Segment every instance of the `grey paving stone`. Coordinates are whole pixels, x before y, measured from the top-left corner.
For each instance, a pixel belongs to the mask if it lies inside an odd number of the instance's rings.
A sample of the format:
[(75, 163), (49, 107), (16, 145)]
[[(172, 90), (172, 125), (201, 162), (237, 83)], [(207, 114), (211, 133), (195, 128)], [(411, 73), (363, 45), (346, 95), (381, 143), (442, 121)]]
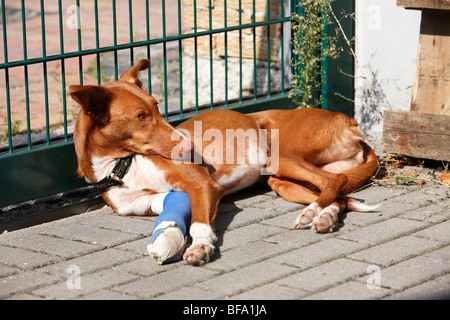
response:
[(273, 244), (262, 241), (251, 243), (224, 252), (213, 256), (213, 260), (207, 264), (207, 268), (220, 271), (230, 271), (260, 261), (267, 259), (273, 256), (287, 251), (286, 246)]
[(372, 186), (360, 191), (349, 194), (349, 196), (359, 199), (363, 200), (367, 203), (371, 204), (375, 204), (379, 203), (388, 199), (395, 198), (407, 193), (407, 191), (403, 189), (395, 188), (391, 188), (380, 186)]
[(420, 221), (407, 220), (407, 219), (392, 218), (366, 227), (361, 228), (352, 232), (343, 234), (338, 236), (339, 238), (351, 240), (356, 241), (360, 243), (373, 244), (378, 244), (386, 241), (403, 235), (417, 230), (425, 227), (430, 224)]
[(344, 213), (345, 217), (341, 217), (341, 222), (342, 220), (345, 225), (346, 230), (350, 225), (362, 226), (366, 226), (385, 220), (390, 217), (385, 213), (385, 209), (382, 202), (379, 208), (372, 212), (352, 212)]
[(184, 287), (153, 298), (153, 300), (186, 300), (188, 296), (190, 300), (210, 300), (223, 299), (223, 295), (219, 292), (215, 291), (207, 290), (194, 285), (190, 286)]
[[(381, 269), (380, 273), (381, 277), (381, 287), (390, 288), (396, 290), (403, 290), (439, 276), (448, 273), (450, 270), (450, 264), (446, 261), (441, 259), (431, 258), (424, 256), (418, 256), (386, 268)], [(367, 281), (367, 277), (363, 277), (357, 281), (365, 282)]]
[(277, 284), (284, 285), (294, 288), (296, 288), (310, 292), (314, 292), (337, 285), (353, 278), (366, 274), (369, 264), (346, 259), (338, 259), (317, 266), (284, 278), (276, 282)]
[(282, 214), (282, 213), (272, 218), (266, 219), (260, 223), (274, 226), (281, 227), (289, 229), (293, 229), (295, 219), (296, 219), (301, 212), (300, 213), (301, 209), (300, 211), (295, 211), (287, 213)]
[(101, 270), (101, 271), (85, 275), (81, 274), (79, 278), (79, 282), (76, 285), (73, 278), (69, 278), (65, 281), (60, 282), (46, 287), (35, 290), (32, 293), (36, 295), (42, 296), (48, 299), (73, 299), (77, 297), (89, 294), (99, 290), (107, 288), (134, 280), (140, 277), (129, 273), (125, 273), (112, 269)]
[(195, 286), (211, 292), (215, 295), (219, 295), (225, 297), (237, 294), (250, 289), (283, 277), (299, 270), (298, 269), (282, 265), (272, 261), (264, 261), (226, 273), (198, 283)]
[(81, 242), (52, 237), (35, 233), (30, 233), (32, 234), (22, 236), (18, 238), (11, 238), (2, 239), (2, 243), (9, 245), (43, 253), (68, 258), (74, 257), (96, 251), (101, 250), (104, 246), (90, 244)]
[(106, 246), (114, 246), (129, 241), (136, 240), (142, 236), (121, 231), (116, 231), (105, 229), (87, 224), (66, 224), (43, 232), (43, 234), (51, 236), (58, 237), (65, 239), (85, 242), (93, 244), (98, 244)]
[(236, 213), (228, 213), (222, 214), (217, 216), (216, 220), (215, 227), (216, 232), (220, 232), (226, 230), (230, 230), (235, 228), (262, 221), (272, 217), (276, 216), (281, 213), (277, 211), (258, 208), (249, 207), (244, 210), (240, 212)]
[(390, 296), (385, 299), (392, 300), (450, 300), (450, 274), (445, 274), (447, 275), (440, 276), (430, 281), (412, 287), (403, 291)]
[(430, 257), (433, 258), (437, 258), (445, 260), (450, 260), (450, 245), (447, 245), (447, 246), (434, 250), (425, 254), (424, 256)]
[(182, 266), (177, 268), (168, 270), (149, 277), (146, 277), (136, 281), (115, 287), (111, 290), (144, 298), (151, 298), (174, 290), (192, 285), (202, 280), (218, 274), (217, 272), (203, 268), (199, 268), (188, 266)]
[(287, 231), (283, 228), (273, 227), (257, 223), (238, 228), (218, 234), (217, 233), (218, 241), (215, 246), (219, 247), (221, 252), (238, 247), (246, 245), (248, 243), (264, 239), (271, 236)]
[(336, 258), (345, 256), (351, 253), (364, 248), (368, 246), (366, 245), (355, 242), (332, 238), (315, 243), (286, 253), (273, 258), (274, 261), (304, 269), (309, 268)]
[(264, 239), (264, 241), (270, 243), (280, 245), (286, 248), (286, 250), (293, 250), (305, 246), (310, 245), (314, 243), (328, 239), (334, 236), (332, 233), (326, 234), (320, 234), (312, 230), (289, 230), (287, 231)]
[(222, 199), (222, 202), (226, 203), (230, 203), (234, 204), (237, 208), (246, 208), (255, 204), (259, 203), (276, 198), (277, 197), (273, 192), (261, 193), (257, 191), (262, 191), (257, 188), (247, 190), (245, 197), (242, 193), (235, 193), (228, 196)]
[(450, 243), (450, 220), (447, 220), (447, 221), (440, 223), (437, 224), (425, 229), (415, 233), (415, 235), (420, 237), (424, 237), (437, 240), (447, 244)]
[(42, 273), (49, 274), (64, 278), (67, 278), (69, 275), (67, 271), (70, 266), (75, 265), (79, 267), (81, 272), (85, 274), (108, 268), (143, 257), (131, 252), (110, 248), (101, 251), (60, 262), (37, 269)]
[(0, 299), (3, 299), (14, 294), (17, 294), (22, 292), (29, 291), (41, 286), (51, 284), (61, 280), (58, 277), (47, 275), (31, 270), (26, 271), (22, 272), (0, 279)]
[(233, 296), (228, 299), (232, 300), (294, 300), (302, 298), (308, 295), (308, 293), (299, 289), (292, 288), (275, 283), (271, 283), (252, 289), (248, 290), (244, 292)]
[(0, 278), (17, 273), (21, 271), (21, 269), (14, 267), (3, 265), (0, 264)]
[(156, 219), (156, 217), (151, 217), (147, 218), (130, 216), (120, 216), (116, 214), (109, 215), (91, 219), (82, 223), (82, 224), (91, 226), (95, 226), (104, 229), (123, 232), (133, 234), (145, 236), (150, 236), (152, 233)]
[(114, 267), (115, 269), (123, 272), (127, 272), (138, 275), (147, 277), (153, 275), (188, 264), (184, 260), (180, 260), (180, 261), (168, 264), (162, 265), (157, 264), (150, 256), (146, 256), (141, 258), (127, 262), (121, 264)]
[(405, 218), (426, 221), (432, 223), (436, 223), (441, 222), (450, 218), (450, 199), (438, 202), (432, 204), (404, 214), (400, 215), (400, 217)]
[(276, 197), (278, 198), (269, 199), (269, 200), (251, 205), (253, 207), (262, 208), (272, 210), (276, 210), (282, 212), (287, 212), (298, 211), (306, 207), (306, 206), (301, 204), (290, 202), (285, 200), (281, 197)]
[(117, 292), (107, 289), (104, 289), (78, 297), (77, 300), (137, 300), (138, 298), (139, 297), (128, 295), (123, 293)]
[(131, 251), (137, 254), (146, 255), (148, 255), (147, 246), (149, 237), (144, 237), (146, 238), (141, 238), (133, 241), (129, 241), (119, 245), (118, 245), (113, 248), (129, 251)]
[(53, 263), (61, 260), (61, 258), (42, 253), (35, 252), (19, 248), (13, 248), (4, 246), (0, 246), (0, 263), (10, 266), (17, 267), (20, 269), (30, 269), (35, 268)]
[(349, 281), (348, 282), (341, 284), (337, 286), (309, 296), (304, 299), (307, 300), (368, 300), (379, 299), (384, 297), (394, 291), (379, 287), (368, 287), (367, 285), (359, 282)]
[(370, 248), (350, 255), (347, 257), (382, 266), (387, 266), (403, 260), (423, 253), (432, 249), (441, 246), (440, 242), (411, 236), (405, 236)]
[(4, 300), (26, 300), (24, 301), (33, 300), (46, 300), (45, 298), (30, 294), (31, 293), (21, 293), (10, 296)]

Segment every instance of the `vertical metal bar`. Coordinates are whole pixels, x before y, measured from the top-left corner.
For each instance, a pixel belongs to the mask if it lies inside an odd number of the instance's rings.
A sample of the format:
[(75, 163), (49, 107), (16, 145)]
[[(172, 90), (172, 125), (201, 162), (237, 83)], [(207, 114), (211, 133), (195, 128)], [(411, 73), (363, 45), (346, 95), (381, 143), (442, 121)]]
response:
[[(117, 45), (117, 21), (116, 4), (116, 0), (114, 0), (112, 1), (113, 21), (113, 39), (114, 47), (118, 46)], [(118, 70), (118, 55), (117, 50), (114, 50), (114, 79), (117, 81), (119, 77)]]
[[(267, 97), (270, 97), (271, 95), (271, 64), (270, 45), (270, 25), (271, 24), (267, 25), (267, 71), (268, 77), (267, 84), (268, 92)], [(271, 1), (267, 0), (267, 21), (270, 20), (270, 2)]]
[[(292, 60), (291, 67), (291, 71), (292, 79), (302, 77), (301, 75), (301, 71), (303, 67), (299, 62), (298, 55), (292, 49), (294, 48), (291, 44), (291, 62)], [(291, 14), (296, 14), (300, 16), (302, 16), (304, 12), (303, 8), (299, 3), (298, 1), (293, 1), (291, 0)], [(291, 29), (291, 39), (294, 39), (294, 32), (292, 28)]]
[[(94, 10), (95, 30), (95, 37), (96, 49), (99, 49), (99, 31), (98, 12), (98, 0), (94, 0)], [(97, 74), (97, 82), (99, 86), (101, 83), (101, 71), (100, 54), (98, 53), (96, 54)]]
[[(80, 4), (80, 0), (76, 0), (77, 10), (77, 31), (78, 51), (80, 52), (82, 51), (82, 47), (81, 28), (81, 22), (80, 9), (81, 11)], [(79, 59), (79, 73), (80, 85), (83, 85), (83, 64), (82, 57), (80, 54)], [(60, 11), (60, 26), (61, 24), (61, 13)], [(61, 3), (59, 3), (60, 8), (61, 7)]]
[[(281, 95), (285, 95), (285, 86), (284, 81), (285, 83), (284, 62), (284, 23), (282, 22), (280, 26), (281, 38), (281, 85)], [(281, 0), (281, 15), (280, 13), (281, 18), (284, 18), (284, 0)]]
[(196, 0), (194, 0), (193, 4), (194, 8), (194, 55), (194, 59), (195, 87), (195, 111), (197, 115), (199, 113), (198, 94), (198, 65), (197, 44), (197, 5)]
[[(132, 4), (132, 0), (129, 0), (129, 35), (130, 43), (133, 43), (133, 19)], [(132, 46), (130, 49), (130, 64), (133, 65), (134, 65), (134, 51)]]
[[(213, 56), (213, 49), (212, 51), (213, 43), (213, 36), (211, 33), (209, 36), (209, 46), (210, 66), (210, 107), (211, 111), (213, 109), (214, 101), (214, 88), (213, 81), (214, 83), (213, 68), (214, 63)], [(212, 7), (211, 0), (209, 0), (209, 29), (211, 32), (212, 28)]]
[[(254, 96), (254, 99), (256, 102), (257, 98), (257, 73), (256, 54), (256, 29), (254, 26), (253, 28), (253, 74)], [(256, 21), (255, 14), (255, 0), (253, 0), (253, 16), (252, 14), (253, 20), (253, 25)]]
[[(28, 150), (32, 149), (31, 142), (31, 126), (30, 115), (29, 92), (28, 69), (28, 65), (24, 65), (24, 73), (25, 91), (26, 109), (27, 131)], [(27, 60), (27, 44), (26, 21), (26, 17), (25, 4), (24, 0), (21, 0), (22, 25), (23, 45), (23, 54), (24, 60)]]
[[(167, 81), (167, 45), (165, 41), (163, 43), (163, 54), (164, 74), (164, 103), (165, 103), (164, 107), (165, 111), (165, 116), (164, 114), (166, 121), (168, 118), (168, 102)], [(162, 15), (163, 33), (163, 37), (165, 40), (166, 36), (166, 17), (165, 4), (165, 0), (162, 0)]]
[[(66, 91), (65, 68), (65, 60), (61, 58), (61, 67), (62, 89), (63, 108), (64, 126), (64, 135), (65, 141), (68, 141), (67, 120), (67, 114), (66, 95)], [(59, 21), (60, 43), (60, 50), (62, 55), (64, 52), (64, 42), (63, 25), (64, 27), (62, 16), (62, 5), (61, 0), (58, 0)], [(79, 17), (79, 13), (80, 7), (77, 8), (78, 14)], [(81, 40), (79, 37), (79, 45), (81, 44)], [(78, 24), (78, 28), (80, 28), (80, 24)], [(79, 1), (78, 4), (79, 6)]]
[[(150, 39), (150, 17), (149, 0), (146, 0), (146, 29), (147, 41), (151, 40)], [(147, 68), (148, 80), (148, 92), (151, 96), (152, 92), (152, 88), (151, 83), (152, 85), (151, 76), (151, 63), (148, 69)], [(150, 45), (147, 45), (147, 57), (150, 61), (151, 59), (151, 49)]]
[[(181, 38), (178, 42), (179, 64), (179, 79), (180, 89), (179, 87), (180, 93), (179, 99), (180, 101), (180, 108), (179, 106), (180, 114), (181, 119), (183, 116), (183, 78), (182, 57), (182, 42)], [(181, 23), (181, 0), (178, 0), (178, 33), (181, 37), (182, 32)]]
[[(321, 64), (321, 89), (322, 103), (321, 108), (325, 110), (329, 110), (328, 101), (328, 92), (329, 88), (328, 81), (328, 76), (329, 62), (328, 57), (323, 57)], [(327, 39), (328, 33), (328, 22), (326, 18), (327, 14), (322, 10), (322, 22), (324, 26), (322, 30), (322, 52), (328, 48), (328, 43)], [(323, 10), (329, 10), (326, 6)]]
[[(45, 108), (46, 128), (46, 142), (48, 146), (50, 143), (50, 133), (49, 112), (48, 89), (47, 68), (47, 64), (45, 61), (43, 64), (44, 93), (45, 100), (44, 104)], [(44, 0), (40, 0), (41, 21), (42, 43), (42, 53), (43, 57), (46, 57), (46, 38), (45, 19), (45, 15)]]
[(224, 47), (225, 53), (224, 58), (225, 78), (225, 102), (224, 107), (228, 109), (228, 47), (227, 49), (228, 44), (227, 31), (226, 32), (227, 24), (227, 1), (225, 0), (224, 3), (224, 26), (225, 30), (224, 37)]
[[(12, 134), (12, 123), (11, 112), (10, 95), (9, 72), (9, 68), (5, 68), (6, 98), (7, 111), (8, 131), (8, 144), (9, 148), (8, 149), (9, 153), (13, 153)], [(3, 33), (4, 57), (5, 63), (8, 63), (8, 56), (7, 35), (6, 12), (5, 2), (6, 1), (2, 0), (2, 6), (1, 11), (2, 9)]]
[[(243, 100), (242, 93), (243, 89), (242, 74), (242, 29), (240, 28), (239, 31), (239, 104), (242, 104)], [(242, 27), (242, 5), (240, 0), (239, 2), (239, 27), (241, 27)]]

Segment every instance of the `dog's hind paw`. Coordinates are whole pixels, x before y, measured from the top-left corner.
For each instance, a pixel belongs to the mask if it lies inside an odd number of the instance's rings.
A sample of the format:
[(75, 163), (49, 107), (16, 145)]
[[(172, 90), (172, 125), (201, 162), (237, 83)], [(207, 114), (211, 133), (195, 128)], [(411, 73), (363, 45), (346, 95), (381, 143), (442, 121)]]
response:
[(317, 211), (321, 210), (320, 209), (317, 204), (318, 203), (314, 202), (304, 209), (302, 213), (298, 216), (294, 223), (294, 228), (297, 229), (308, 229), (312, 227), (312, 223), (314, 218), (316, 215)]
[(332, 232), (333, 228), (337, 225), (338, 221), (338, 215), (340, 210), (338, 206), (334, 205), (330, 205), (324, 209), (315, 217), (314, 218), (312, 222), (312, 225), (315, 230), (320, 233), (325, 233)]

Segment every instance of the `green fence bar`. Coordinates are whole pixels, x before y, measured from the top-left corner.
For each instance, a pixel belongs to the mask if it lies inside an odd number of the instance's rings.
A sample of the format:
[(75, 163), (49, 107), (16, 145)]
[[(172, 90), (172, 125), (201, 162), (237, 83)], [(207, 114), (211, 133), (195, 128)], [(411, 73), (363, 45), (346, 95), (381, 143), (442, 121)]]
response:
[[(133, 29), (133, 13), (132, 0), (129, 0), (128, 4), (129, 12), (129, 39), (130, 43), (132, 43), (134, 42)], [(130, 64), (133, 65), (134, 65), (134, 47), (130, 47)]]
[[(239, 104), (242, 104), (243, 100), (242, 89), (243, 89), (242, 68), (242, 29), (239, 29)], [(239, 26), (242, 26), (242, 4), (240, 0), (239, 3)]]
[[(179, 92), (180, 90), (179, 98), (180, 102), (179, 103), (179, 110), (180, 118), (183, 118), (183, 70), (182, 59), (183, 55), (182, 54), (183, 50), (182, 45), (182, 40), (178, 40), (178, 48), (179, 70)], [(182, 16), (181, 9), (181, 0), (178, 0), (178, 35), (182, 35), (182, 31), (181, 16)]]
[(253, 12), (253, 16), (252, 14), (253, 20), (253, 79), (254, 91), (254, 95), (253, 97), (256, 102), (257, 98), (257, 72), (256, 53), (256, 16), (255, 18), (256, 11), (256, 7), (255, 0), (253, 0), (252, 4)]
[[(80, 0), (77, 0), (76, 3), (77, 8), (78, 8), (76, 13), (77, 17), (77, 36), (78, 52), (82, 52), (82, 48), (81, 27), (81, 15)], [(83, 85), (84, 81), (83, 80), (83, 63), (82, 56), (80, 55), (78, 56), (79, 66), (79, 81), (80, 85)], [(62, 21), (60, 19), (60, 26), (62, 25)], [(61, 9), (61, 4), (59, 1), (59, 6)], [(61, 12), (60, 13), (60, 17), (62, 17)], [(61, 50), (62, 54), (63, 50)], [(115, 24), (114, 27), (115, 29)]]
[[(209, 48), (210, 68), (210, 107), (211, 111), (213, 109), (214, 101), (214, 88), (213, 81), (214, 83), (213, 68), (213, 48), (212, 50), (213, 44), (213, 36), (211, 33), (209, 36)], [(211, 0), (209, 0), (209, 31), (212, 31), (212, 11)]]
[[(268, 87), (267, 92), (267, 96), (270, 97), (271, 93), (271, 53), (270, 48), (271, 48), (270, 44), (271, 40), (270, 35), (270, 25), (267, 25), (267, 73), (268, 77), (267, 84)], [(270, 20), (270, 1), (267, 1), (267, 20)]]

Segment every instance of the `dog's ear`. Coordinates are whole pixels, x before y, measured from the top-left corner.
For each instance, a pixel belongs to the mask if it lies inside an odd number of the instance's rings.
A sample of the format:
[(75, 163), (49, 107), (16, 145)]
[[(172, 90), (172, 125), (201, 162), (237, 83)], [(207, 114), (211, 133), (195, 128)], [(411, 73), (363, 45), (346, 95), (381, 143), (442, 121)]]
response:
[(133, 66), (126, 71), (121, 75), (119, 80), (122, 81), (133, 83), (139, 86), (140, 87), (142, 87), (142, 83), (138, 78), (138, 72), (147, 69), (150, 65), (150, 61), (147, 59), (141, 59)]
[(92, 118), (96, 123), (102, 123), (104, 124), (107, 120), (107, 116), (110, 102), (112, 98), (112, 92), (105, 88), (101, 86), (89, 85), (84, 86), (78, 85), (71, 85), (69, 88), (71, 97), (78, 103), (79, 103), (84, 110), (86, 114)]

